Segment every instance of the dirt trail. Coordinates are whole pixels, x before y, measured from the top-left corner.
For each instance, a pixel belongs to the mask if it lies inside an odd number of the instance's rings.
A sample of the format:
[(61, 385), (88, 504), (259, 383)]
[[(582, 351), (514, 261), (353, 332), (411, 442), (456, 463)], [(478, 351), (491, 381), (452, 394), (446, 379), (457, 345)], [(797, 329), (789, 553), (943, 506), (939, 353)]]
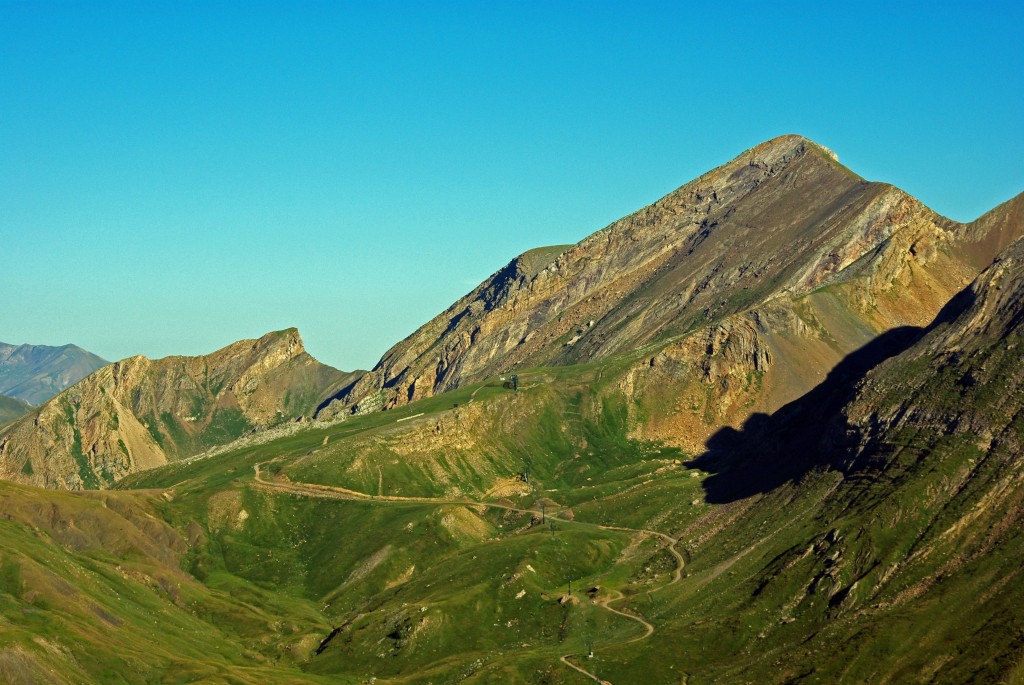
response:
[[(454, 505), (490, 508), (541, 516), (541, 510), (523, 508), (497, 503), (465, 499), (458, 499), (372, 495), (337, 486), (306, 483), (270, 481), (263, 478), (261, 467), (267, 462), (254, 465), (256, 483), (260, 486), (303, 496), (334, 499), (397, 504), (405, 503), (409, 504)], [(681, 553), (676, 549), (677, 539), (660, 531), (590, 523), (563, 519), (556, 513), (546, 513), (548, 518), (575, 525), (590, 526), (603, 530), (627, 532), (657, 537), (668, 543), (667, 548), (677, 563), (669, 582), (659, 587), (646, 591), (645, 595), (659, 591), (678, 582), (681, 578), (685, 561)], [(648, 639), (655, 631), (655, 626), (639, 616), (616, 609), (610, 604), (627, 599), (621, 591), (614, 590), (615, 595), (594, 601), (595, 605), (609, 612), (636, 622), (644, 628), (644, 634), (625, 640), (618, 640), (615, 644), (627, 644)], [(613, 685), (587, 670), (568, 659), (580, 655), (567, 654), (559, 658), (562, 663), (602, 685)]]

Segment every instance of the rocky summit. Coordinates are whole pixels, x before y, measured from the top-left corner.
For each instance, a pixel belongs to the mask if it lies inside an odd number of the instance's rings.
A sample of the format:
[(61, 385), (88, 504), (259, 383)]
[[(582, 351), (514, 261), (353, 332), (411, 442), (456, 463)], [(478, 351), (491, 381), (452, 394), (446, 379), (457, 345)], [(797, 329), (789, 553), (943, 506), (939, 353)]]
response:
[(625, 381), (631, 394), (656, 393), (665, 383), (688, 386), (687, 396), (642, 428), (645, 434), (696, 449), (720, 423), (739, 423), (755, 410), (771, 411), (809, 390), (846, 355), (878, 335), (901, 325), (924, 325), (1005, 246), (1021, 235), (1021, 197), (968, 225), (946, 220), (894, 186), (865, 180), (841, 165), (833, 152), (800, 136), (786, 135), (757, 146), (650, 205), (571, 246), (537, 249), (523, 254), (386, 353), (374, 369), (320, 410), (325, 415), (396, 407), (494, 375), (529, 367), (586, 363), (637, 350), (650, 350)]
[(247, 433), (310, 415), (325, 396), (350, 382), (354, 376), (316, 362), (304, 349), (298, 330), (288, 329), (253, 340), (242, 340), (208, 355), (151, 360), (138, 355), (104, 367), (0, 432), (0, 474), (5, 479), (67, 489), (108, 487), (127, 474), (193, 455), (213, 446), (227, 443)]

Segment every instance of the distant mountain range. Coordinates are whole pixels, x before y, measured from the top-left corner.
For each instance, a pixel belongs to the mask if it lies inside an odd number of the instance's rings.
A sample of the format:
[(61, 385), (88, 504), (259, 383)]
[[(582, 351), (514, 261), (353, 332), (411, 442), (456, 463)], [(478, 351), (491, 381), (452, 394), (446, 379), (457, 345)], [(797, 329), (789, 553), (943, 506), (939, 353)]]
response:
[(44, 402), (91, 373), (109, 363), (98, 356), (75, 345), (52, 346), (40, 345), (13, 345), (0, 342), (0, 395), (17, 398), (36, 406)]

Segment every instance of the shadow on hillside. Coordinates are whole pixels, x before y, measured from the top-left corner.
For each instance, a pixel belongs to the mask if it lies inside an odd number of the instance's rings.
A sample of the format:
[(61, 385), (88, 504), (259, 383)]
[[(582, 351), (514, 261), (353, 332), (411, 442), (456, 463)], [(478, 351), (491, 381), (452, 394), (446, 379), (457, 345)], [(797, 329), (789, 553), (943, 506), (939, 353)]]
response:
[(908, 349), (935, 327), (953, 320), (974, 302), (974, 293), (968, 287), (952, 299), (928, 327), (902, 327), (886, 332), (844, 358), (820, 384), (803, 396), (770, 414), (759, 413), (751, 416), (739, 430), (726, 426), (706, 441), (706, 451), (686, 464), (712, 474), (704, 480), (706, 501), (713, 503), (727, 503), (772, 490), (786, 483), (799, 481), (806, 473), (818, 468), (836, 468), (845, 461), (849, 449), (860, 441), (856, 429), (847, 422), (841, 409), (855, 397), (859, 384), (874, 367)]

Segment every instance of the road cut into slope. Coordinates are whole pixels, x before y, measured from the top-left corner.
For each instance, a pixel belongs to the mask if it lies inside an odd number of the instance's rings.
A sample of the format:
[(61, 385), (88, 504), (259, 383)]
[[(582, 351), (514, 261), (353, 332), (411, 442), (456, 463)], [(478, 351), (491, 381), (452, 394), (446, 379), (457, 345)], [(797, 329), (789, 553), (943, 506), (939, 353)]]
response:
[[(457, 505), (498, 509), (537, 516), (543, 516), (540, 510), (517, 507), (505, 504), (467, 499), (458, 499), (372, 495), (337, 486), (297, 482), (283, 482), (265, 479), (261, 467), (268, 462), (254, 464), (255, 480), (259, 487), (288, 493), (300, 496), (392, 504), (423, 504), (441, 506)], [(547, 517), (574, 525), (589, 526), (602, 530), (618, 531), (656, 537), (668, 543), (666, 548), (674, 558), (676, 564), (669, 582), (657, 588), (649, 589), (645, 594), (652, 594), (680, 581), (685, 563), (683, 556), (676, 548), (678, 540), (670, 535), (659, 531), (573, 521), (559, 517), (558, 513), (546, 513)], [(611, 644), (628, 644), (649, 639), (655, 632), (655, 626), (637, 615), (614, 608), (611, 604), (627, 599), (620, 590), (613, 590), (615, 595), (593, 602), (599, 607), (609, 612), (636, 622), (644, 629), (643, 634), (626, 640), (617, 640)], [(560, 657), (562, 663), (596, 682), (606, 685), (612, 684), (570, 660), (580, 655), (568, 654)]]

